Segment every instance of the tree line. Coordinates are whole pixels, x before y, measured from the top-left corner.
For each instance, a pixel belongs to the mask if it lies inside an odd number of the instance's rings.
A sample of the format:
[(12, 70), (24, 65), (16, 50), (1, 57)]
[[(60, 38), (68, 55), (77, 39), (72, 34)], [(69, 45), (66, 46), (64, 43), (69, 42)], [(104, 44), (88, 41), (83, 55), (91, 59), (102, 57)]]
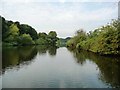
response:
[(32, 27), (26, 24), (19, 24), (21, 23), (17, 21), (15, 22), (6, 20), (4, 17), (0, 17), (2, 18), (2, 42), (3, 46), (17, 46), (32, 45), (56, 45), (56, 43), (59, 38), (57, 37), (57, 33), (55, 31), (51, 31), (47, 34), (44, 32), (37, 33), (37, 31)]
[(67, 47), (69, 47), (71, 49), (76, 49), (81, 50), (81, 49), (85, 50), (90, 51), (104, 55), (112, 55), (110, 54), (119, 55), (120, 53), (120, 21), (119, 19), (117, 20), (112, 20), (112, 22), (99, 28), (94, 30), (95, 31), (89, 31), (91, 32), (87, 33), (82, 29), (81, 29), (77, 31), (76, 32), (75, 36), (70, 39), (67, 43)]
[(81, 50), (81, 49), (98, 53), (106, 55), (111, 54), (119, 55), (120, 53), (120, 20), (112, 20), (112, 22), (99, 28), (94, 30), (95, 31), (89, 31), (91, 32), (87, 33), (82, 29), (81, 29), (77, 31), (76, 32), (75, 36), (71, 38), (72, 37), (68, 37), (65, 39), (59, 38), (57, 37), (57, 33), (54, 31), (50, 31), (48, 34), (44, 32), (41, 32), (37, 33), (37, 31), (32, 27), (26, 24), (20, 24), (20, 22), (16, 21), (16, 22), (5, 20), (5, 18), (3, 17), (1, 17), (2, 21), (2, 42), (3, 46), (16, 46), (33, 45), (52, 45), (57, 46), (55, 45), (62, 46), (66, 46), (72, 49), (76, 49)]

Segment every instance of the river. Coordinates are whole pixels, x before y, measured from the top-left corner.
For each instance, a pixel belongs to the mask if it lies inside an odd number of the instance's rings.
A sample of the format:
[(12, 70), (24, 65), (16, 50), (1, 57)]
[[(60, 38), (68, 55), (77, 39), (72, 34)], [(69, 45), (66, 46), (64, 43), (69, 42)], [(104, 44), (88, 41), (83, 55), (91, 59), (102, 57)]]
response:
[(27, 47), (21, 47), (7, 48), (3, 48), (2, 55), (2, 73), (0, 76), (0, 81), (2, 81), (2, 88), (116, 88), (120, 87), (120, 58), (114, 57), (110, 57), (97, 55), (93, 53), (85, 51), (72, 51), (68, 49), (65, 47), (58, 48), (54, 47), (38, 46), (31, 46)]

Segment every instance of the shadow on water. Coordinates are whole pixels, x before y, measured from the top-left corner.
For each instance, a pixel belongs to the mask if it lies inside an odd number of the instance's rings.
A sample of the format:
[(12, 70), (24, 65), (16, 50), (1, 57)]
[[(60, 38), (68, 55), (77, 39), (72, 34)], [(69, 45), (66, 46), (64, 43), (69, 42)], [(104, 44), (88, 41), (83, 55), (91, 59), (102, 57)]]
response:
[[(107, 83), (105, 84), (109, 84), (113, 87), (119, 87), (120, 89), (120, 76), (119, 78), (120, 74), (120, 57), (113, 57), (101, 56), (91, 52), (85, 51), (69, 50), (73, 55), (75, 59), (73, 59), (77, 61), (75, 62), (81, 65), (84, 65), (86, 62), (88, 60), (92, 62), (97, 65), (97, 69), (99, 69), (99, 77), (98, 77), (101, 81)], [(32, 63), (35, 59), (33, 58), (35, 58), (37, 54), (42, 55), (46, 55), (48, 52), (48, 55), (52, 57), (56, 55), (57, 53), (57, 47), (51, 46), (29, 46), (24, 47), (17, 47), (7, 48), (3, 47), (2, 54), (2, 74), (4, 74), (6, 70), (6, 69), (10, 69), (16, 67), (20, 68), (20, 65), (28, 65)]]
[(56, 55), (56, 51), (57, 47), (51, 46), (44, 46), (40, 45), (42, 46), (31, 46), (17, 47), (3, 47), (2, 54), (2, 73), (3, 75), (7, 68), (8, 69), (12, 69), (14, 67), (20, 68), (21, 64), (22, 66), (24, 65), (28, 65), (34, 61), (32, 60), (36, 60), (34, 59), (36, 56), (38, 52), (40, 54), (38, 55), (43, 55), (47, 53), (48, 52), (50, 56), (54, 56)]
[(97, 69), (99, 69), (99, 79), (106, 83), (111, 85), (111, 86), (116, 88), (120, 88), (120, 57), (116, 57), (108, 56), (110, 57), (106, 56), (102, 56), (91, 52), (86, 51), (82, 51), (72, 50), (68, 49), (69, 51), (73, 53), (73, 56), (77, 59), (75, 59), (77, 63), (81, 64), (79, 65), (83, 65), (85, 64), (87, 60), (91, 61), (97, 65)]
[(38, 51), (39, 55), (44, 55), (48, 53), (46, 52), (48, 52), (50, 56), (55, 56), (57, 52), (57, 47), (55, 46), (51, 46), (39, 45), (41, 46), (36, 46), (36, 48)]
[(11, 47), (9, 48), (3, 47), (2, 54), (2, 70), (3, 68), (2, 72), (4, 73), (5, 69), (10, 68), (17, 66), (18, 66), (19, 69), (20, 64), (24, 65), (28, 65), (32, 62), (29, 62), (36, 56), (37, 52), (37, 51), (34, 46), (30, 46), (28, 47)]

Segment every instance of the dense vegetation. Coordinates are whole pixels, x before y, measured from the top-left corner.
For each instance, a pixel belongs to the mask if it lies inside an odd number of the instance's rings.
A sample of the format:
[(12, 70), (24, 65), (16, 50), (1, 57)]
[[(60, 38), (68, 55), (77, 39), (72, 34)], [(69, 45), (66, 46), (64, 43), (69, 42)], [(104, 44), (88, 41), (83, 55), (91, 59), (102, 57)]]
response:
[[(120, 53), (120, 20), (114, 20), (110, 23), (95, 30), (88, 33), (81, 29), (76, 32), (75, 36), (71, 38), (70, 37), (64, 38), (66, 39), (59, 38), (57, 37), (57, 33), (54, 31), (50, 31), (47, 35), (45, 32), (41, 32), (37, 33), (37, 31), (32, 27), (26, 24), (20, 24), (18, 21), (16, 22), (5, 20), (5, 18), (1, 17), (2, 21), (2, 42), (3, 46), (16, 46), (33, 45), (44, 45), (61, 46), (66, 46), (72, 49), (76, 49), (81, 50), (81, 49), (98, 53), (106, 55), (111, 54), (119, 55)], [(67, 45), (66, 43), (67, 41)]]
[(59, 38), (57, 37), (57, 33), (55, 31), (51, 31), (47, 34), (43, 32), (41, 33), (37, 33), (35, 29), (30, 26), (26, 24), (21, 24), (18, 22), (16, 22), (5, 20), (6, 19), (2, 17), (2, 38), (3, 46), (11, 46), (9, 45), (13, 46), (17, 46), (30, 45), (56, 45), (56, 43)]
[(65, 38), (59, 38), (59, 40), (57, 42), (57, 46), (62, 47), (66, 47), (66, 45), (67, 41), (71, 39), (70, 37), (66, 37), (68, 38), (63, 39)]
[(67, 47), (72, 48), (70, 49), (74, 49), (78, 48), (76, 49), (80, 50), (82, 49), (90, 51), (97, 53), (103, 54), (106, 55), (110, 54), (119, 55), (120, 53), (120, 20), (113, 20), (111, 23), (101, 27), (93, 31), (94, 32), (90, 31), (89, 33), (84, 32), (82, 29), (77, 31), (75, 36), (68, 41), (67, 43)]

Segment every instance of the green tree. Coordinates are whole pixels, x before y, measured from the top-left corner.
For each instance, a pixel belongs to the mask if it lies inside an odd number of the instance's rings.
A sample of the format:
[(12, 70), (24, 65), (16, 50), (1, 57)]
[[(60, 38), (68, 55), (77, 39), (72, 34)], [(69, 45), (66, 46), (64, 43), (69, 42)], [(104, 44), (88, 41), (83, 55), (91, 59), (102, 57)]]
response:
[(29, 34), (22, 34), (18, 39), (19, 46), (20, 45), (31, 45), (35, 44), (35, 43)]
[(86, 40), (87, 37), (85, 31), (84, 33), (83, 29), (78, 29), (80, 30), (77, 30), (74, 37), (69, 40), (68, 39), (67, 46), (72, 48), (76, 48), (77, 44), (85, 40)]
[(48, 36), (46, 33), (43, 32), (38, 34), (38, 38), (41, 38), (47, 40)]
[(20, 34), (28, 34), (33, 38), (31, 39), (36, 40), (38, 37), (36, 30), (30, 26), (25, 24), (22, 24), (18, 26), (20, 30)]
[(119, 55), (120, 53), (120, 20), (113, 20), (112, 22), (97, 29), (92, 32), (90, 30), (90, 32), (86, 34), (82, 31), (77, 31), (76, 36), (75, 36), (67, 42), (67, 46), (71, 48), (73, 48), (73, 47), (78, 49), (82, 49), (90, 51), (97, 53), (106, 55), (110, 54)]
[(57, 35), (58, 34), (54, 31), (50, 31), (48, 35), (47, 34), (43, 32), (44, 33), (40, 33), (38, 34), (35, 29), (30, 26), (26, 24), (20, 24), (20, 22), (16, 21), (16, 22), (5, 20), (6, 19), (2, 17), (1, 20), (2, 18), (2, 39), (3, 45), (7, 46), (12, 45), (27, 45), (36, 44), (34, 43), (39, 44), (43, 44), (52, 45), (56, 45), (56, 41), (58, 40)]
[(58, 34), (54, 31), (50, 31), (48, 34), (48, 40), (49, 44), (55, 45), (57, 40), (58, 40), (57, 35)]
[(19, 30), (17, 26), (18, 25), (12, 24), (11, 24), (8, 29), (7, 34), (7, 36), (4, 41), (8, 43), (10, 43), (14, 45), (17, 45), (17, 38), (19, 35)]

